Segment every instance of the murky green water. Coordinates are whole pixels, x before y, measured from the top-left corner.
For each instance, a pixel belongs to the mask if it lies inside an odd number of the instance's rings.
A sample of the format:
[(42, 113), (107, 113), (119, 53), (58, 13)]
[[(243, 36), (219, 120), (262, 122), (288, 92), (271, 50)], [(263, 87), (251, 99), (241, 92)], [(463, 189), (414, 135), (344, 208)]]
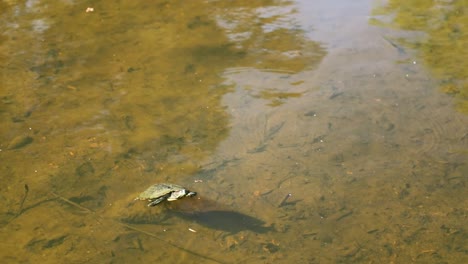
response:
[[(412, 1), (399, 10), (397, 1), (351, 3), (344, 1), (176, 1), (95, 3), (8, 0), (0, 2), (0, 79), (1, 161), (0, 258), (10, 263), (113, 263), (146, 262), (173, 263), (468, 263), (467, 233), (468, 117), (466, 113), (466, 48), (466, 1), (453, 1), (438, 5)], [(132, 202), (138, 193), (157, 182), (176, 182), (198, 192), (198, 196), (148, 209), (145, 202)], [(432, 22), (443, 15), (448, 18), (436, 28)], [(434, 63), (442, 60), (446, 68)]]

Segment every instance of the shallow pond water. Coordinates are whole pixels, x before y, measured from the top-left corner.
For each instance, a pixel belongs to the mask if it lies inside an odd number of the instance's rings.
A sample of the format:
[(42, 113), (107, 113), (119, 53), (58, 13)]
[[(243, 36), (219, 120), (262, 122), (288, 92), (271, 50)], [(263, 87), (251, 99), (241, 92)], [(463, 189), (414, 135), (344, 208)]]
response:
[[(465, 58), (467, 19), (456, 15), (467, 10), (457, 2), (428, 6), (416, 3), (397, 8), (398, 1), (252, 1), (159, 1), (148, 3), (126, 1), (90, 3), (71, 1), (11, 1), (0, 1), (0, 56), (2, 72), (0, 83), (0, 155), (1, 159), (0, 258), (10, 263), (126, 263), (131, 262), (186, 263), (463, 263), (468, 261), (468, 204), (466, 187), (468, 171), (468, 117), (466, 113), (466, 68), (454, 52)], [(197, 192), (197, 196), (152, 207), (133, 199), (150, 185), (160, 182), (176, 183)], [(452, 32), (447, 41), (430, 20), (409, 20), (412, 14), (446, 16)], [(438, 67), (437, 60), (443, 61), (447, 67)]]

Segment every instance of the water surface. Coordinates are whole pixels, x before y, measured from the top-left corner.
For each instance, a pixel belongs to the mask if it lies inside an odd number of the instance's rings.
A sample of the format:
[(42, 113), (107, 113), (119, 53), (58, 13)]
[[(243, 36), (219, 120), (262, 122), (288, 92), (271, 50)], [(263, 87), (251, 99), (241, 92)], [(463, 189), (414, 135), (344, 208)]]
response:
[[(463, 263), (468, 261), (467, 209), (468, 141), (466, 102), (466, 56), (466, 10), (460, 1), (427, 6), (415, 0), (399, 9), (398, 2), (346, 1), (179, 1), (88, 3), (72, 1), (10, 1), (0, 2), (1, 119), (0, 150), (1, 161), (0, 257), (10, 263), (125, 263), (132, 262), (191, 263)], [(195, 206), (181, 199), (185, 212), (182, 216), (166, 206), (146, 207), (146, 203), (132, 202), (137, 194), (156, 182), (172, 182), (186, 186), (211, 202)], [(435, 27), (431, 21), (441, 16), (448, 17)], [(436, 61), (443, 61), (445, 67), (437, 67)]]

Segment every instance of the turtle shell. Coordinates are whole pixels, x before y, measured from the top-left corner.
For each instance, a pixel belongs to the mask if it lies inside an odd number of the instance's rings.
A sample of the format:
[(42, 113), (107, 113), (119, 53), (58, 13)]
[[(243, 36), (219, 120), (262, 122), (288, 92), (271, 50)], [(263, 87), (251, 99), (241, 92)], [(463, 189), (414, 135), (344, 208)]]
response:
[(175, 184), (165, 183), (160, 183), (151, 186), (139, 195), (135, 200), (149, 200), (150, 202), (147, 206), (154, 206), (165, 200), (170, 201), (174, 201), (178, 199), (186, 196), (190, 197), (196, 195), (196, 192), (191, 192), (187, 190), (183, 187)]
[(151, 186), (139, 195), (136, 199), (139, 200), (148, 200), (160, 198), (160, 197), (165, 196), (172, 193), (172, 192), (176, 192), (185, 190), (185, 188), (181, 186), (175, 184), (165, 183), (161, 183), (159, 184), (155, 184)]

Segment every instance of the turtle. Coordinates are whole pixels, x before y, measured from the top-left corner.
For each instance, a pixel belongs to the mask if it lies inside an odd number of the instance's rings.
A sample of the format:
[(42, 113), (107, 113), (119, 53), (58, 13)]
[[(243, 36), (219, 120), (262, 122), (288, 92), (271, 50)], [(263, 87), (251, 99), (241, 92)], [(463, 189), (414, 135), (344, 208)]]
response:
[(179, 185), (168, 183), (158, 183), (160, 184), (155, 184), (151, 186), (134, 199), (137, 200), (146, 200), (151, 202), (147, 206), (151, 207), (156, 205), (166, 200), (169, 201), (174, 201), (180, 199), (184, 197), (194, 197), (197, 193), (186, 189)]

